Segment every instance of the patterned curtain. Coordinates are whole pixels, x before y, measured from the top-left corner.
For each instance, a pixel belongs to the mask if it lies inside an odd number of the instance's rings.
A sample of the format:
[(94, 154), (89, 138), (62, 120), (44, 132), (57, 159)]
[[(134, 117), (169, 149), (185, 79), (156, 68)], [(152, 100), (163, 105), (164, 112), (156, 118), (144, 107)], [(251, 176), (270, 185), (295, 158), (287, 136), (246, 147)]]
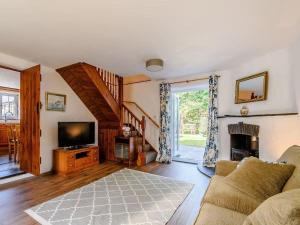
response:
[(160, 86), (160, 127), (159, 146), (159, 150), (158, 155), (156, 160), (163, 163), (170, 163), (172, 158), (171, 151), (171, 137), (170, 133), (171, 113), (171, 109), (170, 105), (171, 101), (171, 85), (168, 83), (161, 83)]
[(206, 144), (206, 148), (204, 153), (203, 162), (203, 166), (208, 167), (215, 167), (216, 162), (218, 154), (218, 139), (217, 141), (218, 133), (218, 108), (217, 104), (218, 90), (218, 77), (217, 75), (213, 75), (209, 77), (209, 103), (208, 124), (208, 135)]

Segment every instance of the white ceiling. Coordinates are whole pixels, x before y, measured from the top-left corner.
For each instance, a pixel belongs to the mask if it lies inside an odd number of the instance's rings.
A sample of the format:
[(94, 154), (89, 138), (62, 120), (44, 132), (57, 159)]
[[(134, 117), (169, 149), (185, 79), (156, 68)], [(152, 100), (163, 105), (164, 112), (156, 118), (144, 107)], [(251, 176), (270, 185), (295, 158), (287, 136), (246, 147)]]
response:
[[(300, 35), (300, 0), (294, 0), (129, 0), (13, 0), (1, 0), (0, 15), (0, 52), (23, 58), (55, 68), (61, 67), (80, 61), (84, 61), (113, 71), (123, 75), (146, 73), (154, 78), (165, 78), (221, 70), (267, 52), (271, 50), (286, 47)], [(165, 62), (165, 69), (161, 72), (149, 74), (144, 67), (144, 61), (153, 57), (162, 58)]]

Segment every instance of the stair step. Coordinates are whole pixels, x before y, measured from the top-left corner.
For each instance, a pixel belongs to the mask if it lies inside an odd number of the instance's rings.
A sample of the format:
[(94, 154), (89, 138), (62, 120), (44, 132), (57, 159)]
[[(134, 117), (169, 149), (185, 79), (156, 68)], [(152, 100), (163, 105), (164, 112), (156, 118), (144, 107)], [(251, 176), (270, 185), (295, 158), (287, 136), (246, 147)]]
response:
[(153, 150), (149, 150), (151, 151), (145, 151), (145, 158), (146, 164), (151, 163), (149, 162), (155, 161), (157, 156), (157, 152)]

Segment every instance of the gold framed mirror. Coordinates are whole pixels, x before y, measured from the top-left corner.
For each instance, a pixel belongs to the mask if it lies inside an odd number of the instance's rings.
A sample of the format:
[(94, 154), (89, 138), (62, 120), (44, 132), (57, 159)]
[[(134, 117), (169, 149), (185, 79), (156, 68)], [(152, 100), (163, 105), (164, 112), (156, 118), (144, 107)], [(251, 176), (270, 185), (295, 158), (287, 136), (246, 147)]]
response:
[(235, 96), (235, 103), (238, 104), (250, 102), (263, 101), (267, 99), (268, 85), (268, 72), (266, 71), (261, 73), (260, 73), (246, 77), (240, 79), (236, 81)]

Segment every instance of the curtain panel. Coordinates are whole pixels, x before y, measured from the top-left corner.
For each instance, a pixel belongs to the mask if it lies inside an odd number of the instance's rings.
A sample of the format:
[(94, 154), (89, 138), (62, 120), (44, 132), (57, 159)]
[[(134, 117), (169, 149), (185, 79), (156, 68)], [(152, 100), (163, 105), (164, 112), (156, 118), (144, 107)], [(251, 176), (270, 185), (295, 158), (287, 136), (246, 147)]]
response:
[(171, 117), (171, 85), (168, 83), (161, 83), (160, 86), (160, 125), (159, 146), (159, 150), (158, 155), (156, 160), (159, 162), (164, 163), (170, 163), (172, 159), (171, 146), (171, 135), (170, 131)]
[(209, 78), (209, 103), (208, 124), (208, 134), (206, 144), (206, 146), (203, 159), (203, 166), (208, 167), (215, 167), (218, 155), (218, 100), (218, 76), (216, 75), (211, 75)]

